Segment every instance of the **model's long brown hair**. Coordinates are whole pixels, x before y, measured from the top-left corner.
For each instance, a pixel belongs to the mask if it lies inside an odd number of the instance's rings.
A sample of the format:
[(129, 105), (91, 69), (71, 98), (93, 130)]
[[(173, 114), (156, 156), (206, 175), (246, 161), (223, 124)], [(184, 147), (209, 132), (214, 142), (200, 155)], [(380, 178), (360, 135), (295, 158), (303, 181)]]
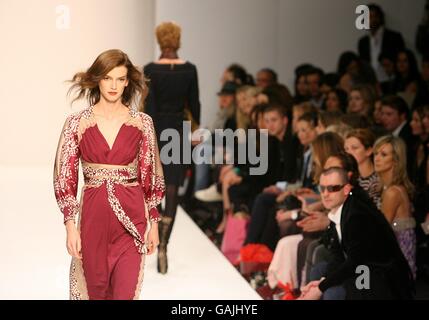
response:
[[(134, 103), (139, 106), (139, 110), (143, 110), (144, 99), (146, 98), (148, 91), (147, 87), (145, 83), (147, 81), (141, 71), (139, 71), (137, 67), (132, 64), (127, 54), (117, 49), (111, 49), (100, 54), (86, 72), (77, 72), (70, 81), (72, 84), (68, 92), (68, 96), (74, 91), (76, 91), (76, 95), (72, 101), (72, 105), (75, 101), (85, 97), (90, 105), (94, 105), (99, 102), (100, 98), (99, 82), (113, 69), (117, 67), (124, 66), (128, 69), (127, 78), (129, 82), (122, 95), (122, 103), (127, 106), (129, 106)], [(136, 101), (140, 95), (140, 102)]]

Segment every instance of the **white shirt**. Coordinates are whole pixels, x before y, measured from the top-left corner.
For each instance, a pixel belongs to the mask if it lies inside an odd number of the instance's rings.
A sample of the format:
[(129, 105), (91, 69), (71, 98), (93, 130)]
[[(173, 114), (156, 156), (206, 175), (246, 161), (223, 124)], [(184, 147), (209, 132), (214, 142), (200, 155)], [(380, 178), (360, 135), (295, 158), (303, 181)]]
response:
[(388, 77), (385, 72), (382, 66), (379, 62), (379, 60), (378, 60), (382, 50), (382, 44), (384, 33), (384, 27), (382, 26), (375, 32), (373, 36), (370, 32), (369, 36), (370, 44), (370, 57), (371, 65), (373, 68), (377, 76), (378, 81), (380, 82), (387, 81)]
[(403, 127), (406, 125), (407, 121), (405, 121), (401, 123), (392, 133), (393, 136), (398, 137), (399, 137), (399, 134)]
[(331, 221), (335, 223), (336, 228), (339, 240), (340, 240), (341, 243), (342, 236), (341, 231), (341, 223), (340, 225), (341, 219), (341, 215), (342, 213), (343, 203), (339, 208), (328, 213), (328, 216)]

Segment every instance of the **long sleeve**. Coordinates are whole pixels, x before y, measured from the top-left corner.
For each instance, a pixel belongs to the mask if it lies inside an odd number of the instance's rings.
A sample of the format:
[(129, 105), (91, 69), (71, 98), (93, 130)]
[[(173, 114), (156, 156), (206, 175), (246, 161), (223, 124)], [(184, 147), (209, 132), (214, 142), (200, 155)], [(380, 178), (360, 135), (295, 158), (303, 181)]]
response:
[(161, 203), (165, 193), (165, 185), (162, 166), (161, 164), (155, 131), (153, 124), (152, 118), (146, 114), (140, 113), (143, 124), (143, 135), (139, 152), (139, 177), (143, 190), (148, 210), (150, 220), (155, 222), (160, 221), (160, 215), (156, 207)]
[(189, 92), (189, 108), (193, 118), (199, 125), (200, 123), (200, 105), (199, 94), (198, 75), (197, 70), (195, 66), (194, 67), (194, 75), (191, 82)]
[(59, 141), (57, 149), (54, 167), (53, 179), (55, 196), (59, 207), (64, 216), (64, 223), (69, 220), (75, 220), (77, 214), (78, 214), (80, 205), (76, 198), (78, 185), (78, 174), (80, 153), (78, 143), (78, 130), (80, 117), (76, 115), (70, 115), (67, 119), (64, 125)]

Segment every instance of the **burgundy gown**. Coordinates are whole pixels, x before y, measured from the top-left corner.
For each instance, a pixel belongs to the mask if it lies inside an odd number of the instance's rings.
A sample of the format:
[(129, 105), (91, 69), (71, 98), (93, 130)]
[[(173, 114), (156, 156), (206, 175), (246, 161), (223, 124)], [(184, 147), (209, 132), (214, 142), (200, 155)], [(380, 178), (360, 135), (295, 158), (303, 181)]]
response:
[[(63, 128), (57, 151), (54, 170), (54, 190), (59, 207), (64, 216), (64, 222), (78, 218), (78, 229), (81, 235), (82, 251), (82, 260), (72, 258), (70, 273), (70, 299), (138, 299), (142, 285), (145, 256), (147, 249), (145, 243), (148, 221), (160, 221), (160, 216), (156, 207), (162, 200), (165, 190), (163, 174), (152, 119), (146, 114), (129, 109), (129, 119), (122, 124), (111, 148), (98, 127), (91, 106), (68, 117)], [(80, 201), (77, 200), (79, 161), (81, 161), (85, 183), (83, 187)]]

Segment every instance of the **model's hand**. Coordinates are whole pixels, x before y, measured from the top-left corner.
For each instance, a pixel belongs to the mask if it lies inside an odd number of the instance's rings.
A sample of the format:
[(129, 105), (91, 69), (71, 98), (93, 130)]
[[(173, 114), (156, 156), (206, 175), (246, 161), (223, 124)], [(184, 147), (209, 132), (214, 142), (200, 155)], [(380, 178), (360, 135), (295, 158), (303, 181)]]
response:
[(147, 246), (148, 252), (147, 250), (147, 255), (151, 255), (155, 250), (158, 247), (159, 243), (158, 223), (155, 223), (153, 221), (150, 229), (148, 233)]
[(82, 259), (81, 246), (81, 239), (80, 234), (75, 225), (74, 221), (70, 220), (66, 222), (67, 237), (66, 244), (68, 252), (71, 256), (77, 259)]

